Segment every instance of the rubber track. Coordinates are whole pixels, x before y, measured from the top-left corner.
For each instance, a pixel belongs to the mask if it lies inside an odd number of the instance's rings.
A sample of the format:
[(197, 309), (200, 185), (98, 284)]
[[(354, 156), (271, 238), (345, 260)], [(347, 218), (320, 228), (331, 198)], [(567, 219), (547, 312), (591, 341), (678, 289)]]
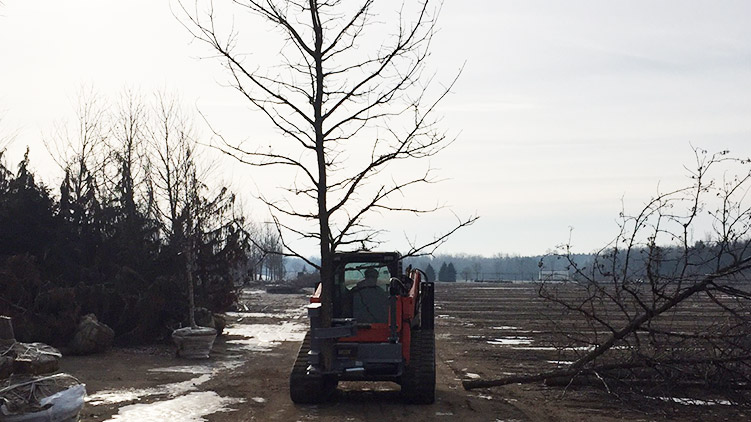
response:
[(311, 404), (320, 403), (326, 401), (334, 390), (336, 386), (336, 382), (329, 382), (321, 376), (312, 376), (307, 374), (308, 360), (308, 352), (310, 349), (310, 332), (308, 332), (305, 337), (299, 351), (290, 375), (290, 398), (294, 403), (303, 404)]
[(410, 356), (410, 362), (402, 376), (402, 396), (406, 402), (416, 404), (432, 404), (435, 400), (435, 386), (436, 382), (435, 367), (435, 339), (433, 330), (414, 330), (412, 333)]

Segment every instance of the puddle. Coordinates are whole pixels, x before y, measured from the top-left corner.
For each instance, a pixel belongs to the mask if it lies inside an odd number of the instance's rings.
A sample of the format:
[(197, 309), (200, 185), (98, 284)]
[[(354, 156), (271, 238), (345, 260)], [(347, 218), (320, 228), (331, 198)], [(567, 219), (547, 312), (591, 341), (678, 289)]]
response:
[(302, 341), (307, 330), (307, 325), (299, 323), (285, 322), (279, 325), (259, 324), (243, 324), (235, 325), (225, 328), (226, 335), (245, 337), (244, 339), (228, 340), (226, 344), (232, 344), (240, 346), (244, 350), (263, 352), (268, 352), (275, 346), (284, 341)]
[(493, 345), (500, 345), (504, 346), (511, 345), (527, 345), (532, 343), (532, 339), (528, 337), (505, 337), (503, 338), (497, 338), (492, 340), (488, 340), (487, 343)]
[(205, 421), (204, 416), (219, 412), (226, 412), (233, 411), (227, 406), (244, 402), (241, 398), (229, 398), (221, 397), (213, 391), (208, 392), (195, 392), (175, 398), (150, 404), (136, 404), (123, 407), (119, 409), (119, 413), (108, 421), (133, 422), (160, 422), (169, 421), (198, 422)]

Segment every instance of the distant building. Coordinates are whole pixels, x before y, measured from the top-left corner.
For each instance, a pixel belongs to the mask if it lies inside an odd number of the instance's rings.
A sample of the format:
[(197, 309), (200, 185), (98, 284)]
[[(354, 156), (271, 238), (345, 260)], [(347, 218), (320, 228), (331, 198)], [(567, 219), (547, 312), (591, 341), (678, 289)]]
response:
[(538, 281), (560, 281), (562, 282), (571, 280), (569, 272), (566, 270), (540, 270), (538, 276)]

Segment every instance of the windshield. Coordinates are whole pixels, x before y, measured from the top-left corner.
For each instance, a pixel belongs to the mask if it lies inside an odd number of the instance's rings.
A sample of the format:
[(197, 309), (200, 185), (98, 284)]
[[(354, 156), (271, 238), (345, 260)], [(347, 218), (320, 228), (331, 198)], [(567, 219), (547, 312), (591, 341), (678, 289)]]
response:
[(336, 275), (336, 282), (334, 308), (334, 317), (354, 318), (361, 323), (386, 323), (388, 316), (388, 288), (391, 277), (388, 264), (375, 262), (349, 262), (339, 269)]

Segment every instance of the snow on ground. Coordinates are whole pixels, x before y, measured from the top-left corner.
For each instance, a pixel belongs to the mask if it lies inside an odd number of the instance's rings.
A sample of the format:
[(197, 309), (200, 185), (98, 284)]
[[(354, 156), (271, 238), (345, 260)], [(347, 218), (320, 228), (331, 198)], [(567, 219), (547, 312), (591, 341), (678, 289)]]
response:
[[(244, 402), (244, 399), (219, 396), (216, 392), (210, 391), (198, 392), (198, 387), (220, 374), (242, 365), (242, 360), (231, 360), (227, 362), (212, 362), (205, 364), (174, 366), (163, 368), (154, 368), (149, 371), (156, 372), (175, 372), (199, 375), (184, 382), (166, 384), (152, 388), (140, 389), (106, 390), (87, 397), (88, 404), (94, 406), (138, 401), (145, 398), (164, 395), (167, 399), (147, 404), (133, 404), (119, 408), (119, 413), (109, 421), (131, 422), (152, 421), (162, 422), (176, 420), (190, 422), (204, 421), (204, 416), (218, 412), (231, 412), (230, 405)], [(227, 344), (237, 345), (236, 351), (267, 352), (284, 341), (302, 341), (307, 329), (307, 321), (302, 318), (305, 313), (304, 308), (275, 314), (257, 313), (238, 313), (230, 315), (238, 317), (239, 321), (225, 328), (225, 333), (229, 336), (242, 338), (227, 340)], [(242, 322), (247, 318), (270, 318), (283, 320), (272, 324), (256, 324)], [(251, 399), (261, 404), (265, 399), (261, 397), (255, 397)], [(266, 294), (262, 291), (254, 292), (250, 294)]]
[(730, 406), (733, 404), (727, 400), (701, 400), (689, 398), (667, 397), (657, 397), (655, 398), (663, 401), (672, 402), (683, 405), (702, 406), (708, 406), (719, 405)]
[(205, 421), (204, 416), (215, 413), (233, 411), (227, 406), (244, 402), (244, 399), (222, 397), (212, 391), (205, 392), (195, 392), (168, 400), (147, 404), (136, 404), (123, 407), (119, 409), (119, 413), (108, 421), (131, 422), (163, 422), (167, 421), (198, 422)]
[(87, 397), (86, 400), (92, 406), (121, 403), (135, 401), (154, 396), (163, 396), (176, 397), (187, 393), (196, 390), (198, 386), (210, 380), (212, 374), (204, 374), (183, 382), (167, 384), (152, 388), (140, 389), (108, 390), (102, 391)]
[(506, 337), (502, 338), (498, 338), (491, 340), (487, 341), (488, 344), (495, 345), (528, 345), (532, 343), (532, 339), (528, 337)]
[(225, 328), (225, 333), (231, 336), (240, 336), (244, 339), (228, 340), (227, 343), (241, 346), (245, 350), (260, 352), (270, 351), (275, 346), (284, 341), (302, 341), (307, 330), (307, 326), (300, 322), (292, 322), (286, 321), (282, 323), (274, 325), (266, 324), (238, 324)]

